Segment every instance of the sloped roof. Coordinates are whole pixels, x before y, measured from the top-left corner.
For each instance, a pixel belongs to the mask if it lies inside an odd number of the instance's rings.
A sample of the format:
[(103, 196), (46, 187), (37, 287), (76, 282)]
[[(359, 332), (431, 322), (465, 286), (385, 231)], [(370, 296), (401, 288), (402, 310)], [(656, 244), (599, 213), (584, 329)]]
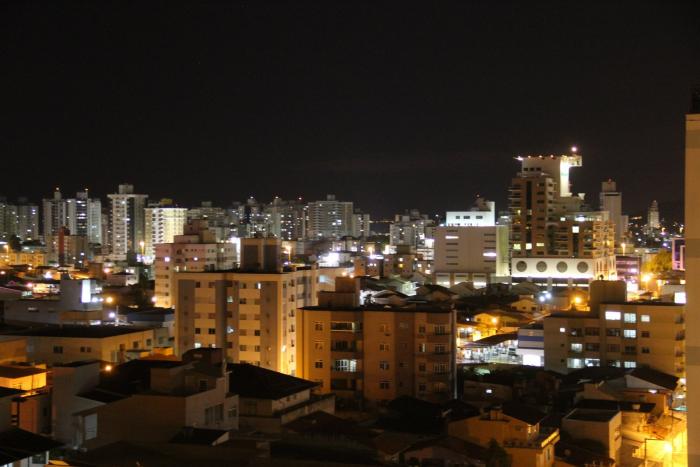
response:
[(608, 410), (615, 410), (631, 412), (649, 413), (654, 409), (655, 405), (654, 403), (650, 403), (627, 401), (621, 401), (598, 399), (582, 399), (576, 404), (576, 408)]
[(0, 433), (0, 464), (9, 464), (58, 447), (63, 444), (49, 438), (16, 428), (13, 428)]
[(534, 407), (519, 403), (511, 402), (507, 402), (502, 405), (503, 413), (508, 416), (525, 422), (531, 425), (535, 425), (545, 419), (546, 415), (538, 409)]
[(630, 376), (652, 383), (655, 385), (671, 390), (675, 390), (677, 386), (679, 378), (669, 374), (665, 373), (646, 367), (637, 367), (630, 374)]
[(226, 366), (230, 372), (229, 379), (229, 391), (243, 397), (261, 399), (271, 399), (276, 400), (318, 386), (318, 383), (287, 375), (250, 364), (238, 363), (233, 363)]

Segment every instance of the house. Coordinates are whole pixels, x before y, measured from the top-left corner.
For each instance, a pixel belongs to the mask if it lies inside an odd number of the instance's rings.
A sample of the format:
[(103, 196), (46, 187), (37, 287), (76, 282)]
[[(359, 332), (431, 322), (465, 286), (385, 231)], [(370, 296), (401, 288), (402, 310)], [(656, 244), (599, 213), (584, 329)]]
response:
[(492, 439), (502, 446), (511, 457), (512, 465), (520, 467), (550, 467), (554, 465), (555, 459), (554, 447), (559, 439), (559, 429), (539, 426), (546, 416), (538, 410), (526, 405), (514, 403), (505, 403), (500, 406), (494, 406), (488, 410), (478, 415), (450, 421), (448, 425), (448, 435), (486, 448)]
[(317, 387), (318, 383), (287, 375), (246, 363), (227, 364), (227, 370), (229, 374), (229, 390), (238, 395), (240, 402), (239, 422), (241, 430), (253, 430), (268, 433), (278, 433), (282, 431), (283, 426), (303, 416), (319, 411), (327, 412), (331, 414), (335, 413), (335, 394), (315, 394), (311, 391)]
[(622, 416), (620, 410), (594, 409), (577, 408), (568, 413), (562, 420), (561, 431), (567, 433), (575, 440), (595, 440), (607, 449), (607, 456), (619, 463), (621, 458), (620, 451), (622, 444), (621, 425), (622, 427)]
[(148, 359), (131, 361), (103, 372), (96, 386), (76, 396), (95, 402), (93, 406), (72, 414), (73, 432), (71, 438), (76, 448), (92, 449), (120, 441), (136, 441), (144, 443), (163, 443), (175, 438), (177, 434), (188, 427), (228, 431), (238, 427), (238, 396), (232, 393), (229, 387), (229, 377), (221, 349), (204, 348), (187, 351), (181, 361)]

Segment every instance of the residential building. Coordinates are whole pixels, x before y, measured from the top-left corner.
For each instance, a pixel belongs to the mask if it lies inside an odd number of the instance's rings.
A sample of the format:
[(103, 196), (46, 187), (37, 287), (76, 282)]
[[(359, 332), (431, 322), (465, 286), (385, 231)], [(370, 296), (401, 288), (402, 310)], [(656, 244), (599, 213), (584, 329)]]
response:
[(542, 324), (538, 323), (520, 327), (517, 332), (517, 339), (518, 345), (516, 354), (522, 358), (522, 365), (544, 367), (545, 342), (544, 329)]
[(334, 392), (344, 403), (361, 405), (383, 403), (402, 395), (408, 395), (429, 400), (450, 399), (454, 393), (455, 375), (455, 311), (449, 306), (427, 305), (412, 305), (400, 306), (360, 304), (360, 279), (337, 278), (335, 292), (320, 292), (318, 306), (305, 307), (296, 314), (299, 376), (319, 383), (319, 391), (323, 393)]
[(43, 215), (43, 233), (45, 237), (57, 235), (60, 229), (61, 228), (66, 226), (66, 206), (65, 201), (62, 197), (60, 190), (57, 186), (51, 198), (44, 198), (42, 211)]
[(616, 182), (610, 179), (606, 181), (602, 182), (602, 186), (600, 196), (600, 211), (607, 211), (609, 220), (614, 224), (615, 246), (620, 247), (627, 237), (629, 220), (628, 216), (622, 214), (622, 193), (617, 191)]
[(315, 304), (319, 273), (317, 267), (282, 269), (279, 238), (252, 238), (242, 240), (241, 269), (230, 271), (176, 272), (172, 277), (172, 301), (176, 314), (175, 339), (177, 356), (190, 348), (205, 347), (225, 348), (228, 361), (254, 364), (272, 370), (292, 375), (297, 374), (297, 343), (295, 315), (296, 309)]
[(155, 255), (156, 251), (156, 245), (163, 244), (173, 243), (175, 237), (183, 234), (185, 225), (187, 221), (187, 208), (174, 207), (171, 200), (163, 199), (159, 203), (151, 204), (145, 210), (145, 245), (142, 253), (150, 262)]
[(57, 234), (45, 235), (47, 259), (50, 262), (56, 263), (61, 266), (70, 265), (82, 267), (93, 257), (87, 236), (83, 235), (72, 235), (70, 230), (66, 227), (60, 227)]
[(580, 408), (576, 408), (566, 415), (562, 420), (561, 431), (567, 433), (574, 441), (583, 439), (596, 441), (606, 448), (606, 455), (619, 464), (621, 460), (621, 456), (622, 436), (621, 432), (622, 420), (622, 413), (618, 410), (588, 409)]
[(144, 443), (167, 443), (187, 428), (203, 430), (219, 430), (222, 437), (227, 432), (238, 428), (238, 396), (229, 390), (229, 376), (221, 349), (196, 349), (185, 353), (180, 360), (135, 360), (115, 367), (102, 373), (97, 385), (78, 395), (99, 404), (72, 414), (73, 430), (70, 436), (76, 448), (89, 450), (119, 441), (136, 441)]
[(648, 210), (647, 215), (647, 232), (650, 234), (657, 230), (661, 228), (660, 220), (660, 216), (658, 204), (657, 200), (653, 200)]
[(685, 271), (685, 238), (671, 238), (672, 269), (678, 271)]
[[(686, 400), (688, 409), (688, 440), (700, 439), (700, 357), (700, 288), (700, 219), (697, 214), (700, 210), (700, 186), (697, 182), (700, 176), (700, 89), (694, 89), (691, 110), (686, 116), (685, 133), (685, 228), (684, 233), (687, 243), (687, 251), (685, 265), (686, 290), (688, 307), (686, 329), (686, 350), (688, 357), (686, 370), (688, 391)], [(700, 443), (688, 443), (688, 465), (695, 466), (700, 464)]]
[(530, 156), (517, 158), (521, 164), (521, 170), (512, 181), (509, 195), (511, 219), (511, 243), (512, 255), (511, 272), (514, 281), (519, 282), (527, 280), (550, 286), (577, 285), (584, 286), (594, 279), (615, 277), (614, 236), (614, 226), (605, 211), (597, 212), (587, 210), (583, 202), (583, 195), (575, 196), (570, 192), (569, 169), (582, 166), (582, 157), (574, 151), (570, 155), (552, 156)]
[(448, 425), (448, 435), (477, 444), (483, 447), (487, 447), (490, 441), (494, 440), (505, 449), (511, 459), (511, 465), (521, 467), (552, 467), (555, 462), (555, 446), (560, 437), (559, 430), (554, 428), (542, 427), (541, 422), (546, 416), (536, 409), (517, 403), (509, 402), (499, 406), (495, 406), (481, 414), (451, 421)]
[(7, 242), (11, 237), (17, 233), (18, 226), (17, 225), (17, 206), (11, 203), (9, 203), (5, 197), (0, 197), (0, 240)]
[(75, 198), (65, 200), (66, 225), (72, 235), (82, 236), (87, 238), (88, 243), (93, 244), (102, 244), (102, 209), (101, 200), (94, 198), (89, 198), (87, 188), (85, 191), (77, 192)]
[[(17, 228), (16, 235), (23, 241), (40, 239), (39, 228), (39, 207), (35, 204), (28, 202), (26, 198), (17, 198)], [(0, 228), (0, 238), (2, 236)]]
[(145, 209), (147, 202), (147, 194), (135, 194), (133, 185), (127, 184), (121, 184), (118, 188), (118, 193), (108, 195), (111, 205), (111, 252), (110, 257), (115, 260), (127, 260), (127, 255), (135, 255), (140, 252), (141, 242), (145, 242)]
[(4, 332), (3, 335), (24, 336), (27, 340), (27, 348), (28, 360), (48, 364), (66, 363), (82, 360), (97, 359), (105, 362), (118, 363), (149, 354), (154, 341), (154, 330), (127, 326), (94, 325), (92, 326), (71, 326), (30, 328), (18, 331)]
[(0, 336), (0, 364), (9, 364), (23, 362), (27, 361), (27, 338), (20, 336), (13, 336)]
[(647, 367), (679, 377), (685, 377), (685, 307), (679, 304), (654, 301), (642, 302), (625, 302), (625, 282), (618, 281), (607, 284), (603, 281), (594, 281), (591, 286), (591, 311), (553, 313), (544, 320), (545, 352), (545, 369), (567, 374), (577, 368), (605, 366), (625, 368)]
[(435, 244), (434, 277), (437, 284), (449, 287), (461, 282), (471, 281), (482, 287), (501, 278), (505, 278), (509, 275), (508, 226), (443, 226), (435, 228)]
[(415, 248), (421, 246), (425, 246), (426, 238), (432, 238), (435, 224), (434, 219), (430, 219), (428, 215), (422, 214), (417, 210), (413, 209), (403, 214), (399, 214), (395, 215), (394, 220), (390, 225), (390, 246), (406, 245)]
[(305, 416), (320, 411), (331, 414), (335, 414), (335, 397), (331, 394), (320, 395), (312, 393), (318, 383), (287, 375), (246, 363), (230, 363), (226, 366), (229, 373), (229, 390), (240, 398), (239, 425), (241, 430), (251, 430), (267, 433), (280, 433), (286, 424)]
[(264, 211), (268, 219), (269, 225), (269, 232), (276, 237), (286, 240), (304, 240), (306, 233), (306, 205), (302, 203), (301, 199), (287, 201), (275, 196), (272, 202), (265, 206)]
[(237, 252), (233, 243), (223, 242), (217, 242), (214, 234), (209, 227), (206, 219), (191, 220), (184, 226), (182, 235), (175, 235), (171, 243), (161, 243), (155, 245), (154, 269), (155, 273), (155, 306), (168, 308), (173, 306), (172, 284), (175, 273), (180, 272), (222, 271), (233, 269), (237, 260)]
[(310, 239), (333, 238), (341, 238), (345, 236), (353, 236), (355, 230), (353, 226), (355, 223), (353, 202), (336, 201), (335, 195), (328, 194), (326, 200), (310, 202), (307, 207), (307, 213), (308, 217), (307, 226), (307, 237)]
[(470, 211), (448, 211), (446, 214), (446, 220), (445, 225), (451, 227), (488, 227), (496, 225), (495, 212), (495, 202), (478, 197)]

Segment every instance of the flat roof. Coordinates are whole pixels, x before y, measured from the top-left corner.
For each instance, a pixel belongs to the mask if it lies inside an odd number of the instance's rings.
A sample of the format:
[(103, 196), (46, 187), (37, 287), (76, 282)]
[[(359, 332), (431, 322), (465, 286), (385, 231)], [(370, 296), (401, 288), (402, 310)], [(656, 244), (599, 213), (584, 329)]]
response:
[(0, 368), (0, 377), (5, 378), (12, 378), (10, 379), (19, 378), (38, 374), (45, 373), (48, 371), (46, 369), (28, 366), (23, 367), (19, 366), (6, 366), (2, 365)]
[(39, 337), (87, 338), (105, 338), (124, 335), (146, 331), (152, 331), (151, 328), (128, 326), (119, 326), (103, 325), (91, 326), (88, 325), (84, 326), (58, 326), (30, 328), (11, 332), (12, 335)]
[(319, 306), (321, 305), (303, 307), (302, 310), (313, 311), (343, 311), (366, 312), (407, 312), (444, 313), (450, 313), (454, 311), (451, 307), (447, 307), (431, 304), (425, 304), (425, 305), (413, 303), (413, 304), (398, 306), (374, 304), (355, 307), (349, 306)]

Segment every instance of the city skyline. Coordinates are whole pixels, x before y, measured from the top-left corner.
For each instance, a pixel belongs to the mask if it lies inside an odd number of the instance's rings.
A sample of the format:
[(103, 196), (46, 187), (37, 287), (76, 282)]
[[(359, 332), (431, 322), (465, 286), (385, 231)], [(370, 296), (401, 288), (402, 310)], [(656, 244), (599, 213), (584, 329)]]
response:
[[(277, 9), (242, 2), (226, 6), (170, 4), (165, 16), (156, 6), (46, 7), (36, 16), (37, 4), (5, 3), (2, 26), (9, 36), (3, 51), (7, 72), (0, 80), (5, 106), (0, 149), (8, 156), (4, 168), (13, 174), (26, 170), (30, 162), (71, 161), (55, 170), (34, 173), (30, 184), (20, 177), (5, 180), (1, 191), (9, 198), (25, 195), (36, 202), (58, 184), (68, 194), (87, 187), (102, 200), (118, 183), (131, 182), (155, 199), (171, 197), (187, 207), (209, 199), (220, 205), (252, 195), (258, 199), (287, 198), (323, 199), (327, 192), (352, 201), (378, 218), (415, 207), (424, 212), (463, 209), (477, 193), (505, 207), (506, 186), (518, 167), (512, 159), (516, 154), (560, 154), (577, 144), (587, 161), (572, 181), (593, 205), (603, 179), (616, 179), (629, 213), (643, 213), (654, 198), (660, 202), (661, 211), (678, 220), (682, 211), (682, 123), (700, 67), (697, 60), (698, 38), (692, 21), (698, 10), (692, 3), (649, 3), (633, 9), (627, 4), (561, 7), (470, 4), (404, 9), (340, 3), (318, 9), (316, 4), (277, 5)], [(638, 173), (639, 160), (646, 172), (666, 174), (660, 182), (651, 184)], [(381, 187), (382, 199), (376, 199), (373, 187)], [(128, 34), (120, 26), (129, 18)], [(189, 28), (173, 27), (188, 20)]]

